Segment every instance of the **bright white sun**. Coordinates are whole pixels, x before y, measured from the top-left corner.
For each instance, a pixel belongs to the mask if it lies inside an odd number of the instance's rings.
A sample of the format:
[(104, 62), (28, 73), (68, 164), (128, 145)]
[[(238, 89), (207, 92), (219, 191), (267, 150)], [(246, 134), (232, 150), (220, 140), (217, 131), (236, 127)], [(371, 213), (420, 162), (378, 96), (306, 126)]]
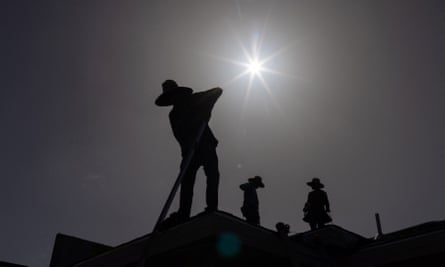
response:
[(262, 69), (262, 63), (257, 60), (251, 60), (247, 66), (247, 70), (253, 75), (259, 75)]
[(246, 77), (247, 85), (245, 89), (244, 104), (244, 109), (249, 100), (251, 91), (254, 88), (263, 87), (273, 104), (280, 113), (284, 114), (274, 96), (272, 89), (266, 81), (269, 76), (274, 75), (279, 75), (285, 77), (295, 77), (270, 68), (268, 63), (279, 56), (293, 45), (293, 43), (288, 44), (273, 51), (270, 54), (266, 55), (262, 51), (266, 25), (266, 22), (262, 31), (262, 33), (254, 33), (250, 47), (245, 45), (240, 38), (236, 38), (236, 40), (240, 46), (243, 58), (241, 61), (219, 56), (212, 56), (222, 61), (231, 63), (240, 67), (240, 73), (222, 84), (222, 87), (227, 87), (236, 81)]

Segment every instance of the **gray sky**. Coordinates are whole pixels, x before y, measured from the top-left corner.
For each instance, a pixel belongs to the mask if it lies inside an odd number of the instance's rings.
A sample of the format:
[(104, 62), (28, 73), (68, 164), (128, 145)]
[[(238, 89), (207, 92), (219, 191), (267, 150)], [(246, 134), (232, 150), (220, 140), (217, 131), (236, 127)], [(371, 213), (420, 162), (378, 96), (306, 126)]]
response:
[[(380, 212), (384, 231), (389, 232), (423, 222), (444, 219), (445, 127), (444, 119), (445, 99), (445, 6), (443, 1), (247, 1), (35, 1), (1, 1), (0, 86), (0, 173), (2, 181), (0, 189), (0, 260), (41, 267), (48, 265), (55, 236), (59, 232), (110, 245), (117, 245), (150, 232), (178, 172), (180, 152), (168, 123), (168, 109), (155, 106), (154, 101), (161, 91), (161, 83), (167, 78), (200, 91), (221, 85), (225, 91), (214, 108), (211, 126), (220, 142), (218, 150), (221, 170), (220, 209), (239, 216), (243, 193), (237, 187), (252, 175), (262, 175), (266, 186), (259, 193), (262, 224), (270, 229), (279, 221), (290, 223), (291, 231), (300, 232), (309, 228), (302, 220), (302, 210), (309, 188), (304, 184), (313, 177), (320, 177), (330, 198), (334, 223), (368, 237), (375, 234), (374, 212)], [(261, 59), (275, 54), (264, 66), (282, 73), (262, 73), (268, 88), (255, 76), (247, 98), (249, 76), (228, 82), (245, 69), (229, 60), (246, 61), (241, 42), (250, 52), (253, 40), (262, 40)], [(205, 180), (200, 172), (195, 187), (193, 214), (203, 211)]]

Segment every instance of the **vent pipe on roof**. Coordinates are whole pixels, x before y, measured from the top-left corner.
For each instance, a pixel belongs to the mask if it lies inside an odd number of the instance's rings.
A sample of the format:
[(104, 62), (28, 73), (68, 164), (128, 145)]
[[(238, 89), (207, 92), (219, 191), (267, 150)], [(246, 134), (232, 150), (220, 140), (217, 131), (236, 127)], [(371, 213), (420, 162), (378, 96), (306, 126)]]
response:
[(377, 228), (377, 232), (378, 230), (377, 236), (374, 238), (377, 239), (383, 235), (381, 224), (380, 217), (379, 213), (375, 213), (375, 217)]

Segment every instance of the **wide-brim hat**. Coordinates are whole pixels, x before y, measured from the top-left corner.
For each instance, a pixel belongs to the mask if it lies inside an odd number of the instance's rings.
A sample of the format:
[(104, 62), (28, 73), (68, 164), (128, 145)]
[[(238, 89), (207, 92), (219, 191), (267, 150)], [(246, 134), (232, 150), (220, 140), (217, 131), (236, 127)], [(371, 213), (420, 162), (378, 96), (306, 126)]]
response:
[(173, 102), (174, 96), (176, 97), (187, 96), (192, 94), (193, 90), (192, 89), (187, 87), (177, 86), (176, 82), (175, 82), (171, 80), (167, 80), (163, 85), (163, 91), (161, 95), (156, 98), (155, 103), (158, 106), (169, 106), (174, 104)]
[(249, 178), (248, 180), (249, 182), (258, 185), (258, 187), (260, 187), (264, 188), (264, 182), (263, 184), (262, 179), (260, 176), (256, 176), (252, 178)]
[(307, 186), (308, 185), (313, 188), (323, 188), (324, 186), (320, 181), (320, 179), (318, 178), (314, 178), (309, 182), (307, 182)]

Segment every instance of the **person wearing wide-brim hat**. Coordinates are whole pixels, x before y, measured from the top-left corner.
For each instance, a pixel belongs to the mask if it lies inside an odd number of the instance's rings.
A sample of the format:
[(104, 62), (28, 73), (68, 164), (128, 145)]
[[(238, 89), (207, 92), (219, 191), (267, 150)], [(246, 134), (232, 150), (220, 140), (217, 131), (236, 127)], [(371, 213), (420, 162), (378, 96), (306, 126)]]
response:
[(247, 222), (256, 225), (260, 225), (259, 206), (258, 196), (256, 190), (259, 188), (264, 188), (264, 184), (262, 181), (262, 177), (258, 176), (254, 176), (256, 177), (248, 178), (248, 182), (240, 185), (240, 189), (244, 192), (243, 206), (241, 207), (241, 211)]
[(193, 89), (186, 87), (178, 86), (178, 84), (173, 80), (167, 80), (163, 82), (162, 87), (163, 90), (161, 95), (159, 95), (155, 101), (155, 104), (159, 106), (170, 106), (180, 102), (180, 100), (188, 96), (192, 95), (193, 91)]
[(321, 182), (319, 178), (313, 178), (312, 180), (306, 183), (314, 190), (308, 194), (308, 198), (304, 208), (304, 216), (303, 220), (309, 223), (312, 231), (313, 230), (323, 227), (327, 223), (331, 222), (332, 220), (328, 213), (330, 211), (330, 207), (328, 197), (326, 191), (320, 190), (325, 187)]
[(258, 176), (255, 176), (251, 178), (248, 178), (248, 182), (253, 185), (254, 185), (258, 188), (263, 188), (265, 187), (263, 182), (262, 181), (262, 177)]
[[(162, 85), (162, 93), (155, 101), (156, 106), (171, 106), (173, 107), (169, 114), (170, 123), (175, 137), (180, 145), (183, 159), (181, 163), (181, 170), (185, 173), (181, 183), (181, 187), (179, 208), (177, 215), (182, 221), (190, 216), (193, 194), (193, 189), (197, 171), (202, 166), (207, 177), (206, 200), (206, 211), (216, 211), (218, 207), (218, 193), (219, 177), (218, 158), (216, 152), (218, 141), (213, 134), (208, 125), (213, 107), (217, 100), (222, 94), (222, 88), (215, 88), (202, 92), (194, 93), (191, 88), (179, 86), (174, 80), (166, 80)], [(192, 147), (194, 149), (194, 153), (188, 165), (186, 162), (186, 157), (191, 154)]]

